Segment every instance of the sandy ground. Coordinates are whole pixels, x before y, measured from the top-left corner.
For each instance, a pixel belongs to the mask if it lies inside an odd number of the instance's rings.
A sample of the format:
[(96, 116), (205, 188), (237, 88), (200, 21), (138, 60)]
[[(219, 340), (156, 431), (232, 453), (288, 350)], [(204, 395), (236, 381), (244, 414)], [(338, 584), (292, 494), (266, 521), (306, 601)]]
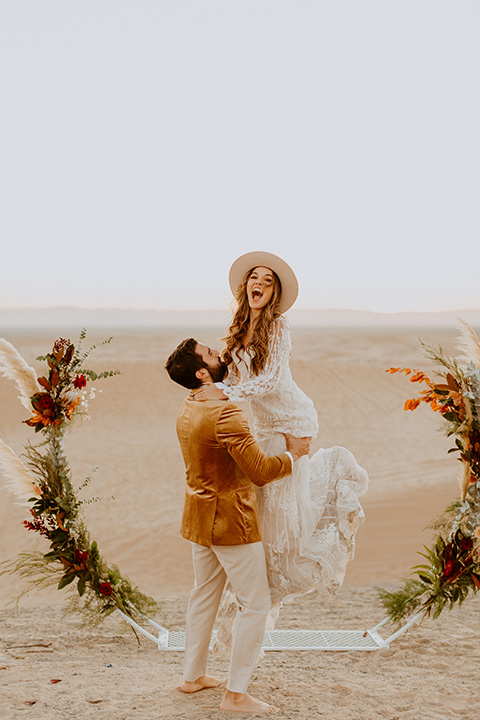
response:
[[(438, 419), (424, 407), (413, 414), (402, 411), (404, 401), (415, 388), (402, 377), (384, 373), (390, 365), (429, 368), (416, 339), (439, 344), (452, 353), (456, 331), (435, 329), (295, 330), (292, 373), (318, 408), (321, 429), (312, 449), (338, 444), (348, 447), (370, 474), (371, 484), (363, 503), (367, 520), (358, 533), (356, 557), (348, 569), (344, 586), (334, 601), (309, 596), (282, 610), (278, 627), (370, 628), (384, 617), (373, 587), (393, 585), (418, 561), (417, 553), (429, 539), (428, 522), (457, 496), (458, 463), (445, 453), (451, 443), (438, 432)], [(175, 435), (175, 416), (185, 392), (167, 379), (162, 364), (178, 342), (189, 335), (218, 348), (222, 331), (188, 329), (117, 334), (112, 344), (95, 350), (90, 365), (94, 370), (120, 369), (121, 376), (95, 383), (100, 392), (91, 403), (91, 419), (73, 430), (65, 442), (76, 485), (98, 467), (85, 496), (99, 496), (106, 499), (84, 506), (88, 525), (103, 554), (146, 592), (162, 601), (164, 624), (183, 629), (186, 599), (192, 578), (188, 544), (177, 534), (184, 492), (183, 468)], [(0, 651), (0, 697), (2, 718), (169, 718), (173, 720), (216, 717), (221, 691), (211, 690), (186, 698), (176, 689), (180, 682), (181, 653), (159, 653), (146, 639), (139, 648), (133, 635), (113, 617), (95, 629), (79, 630), (77, 617), (61, 617), (65, 594), (54, 589), (26, 596), (17, 615), (5, 604), (24, 587), (17, 579), (0, 577), (2, 632)], [(398, 719), (474, 718), (480, 699), (477, 687), (480, 607), (475, 599), (435, 622), (427, 621), (393, 643), (390, 649), (366, 653), (288, 652), (266, 653), (252, 682), (251, 691), (279, 705), (285, 718)], [(21, 526), (26, 511), (14, 504), (12, 496), (2, 488), (0, 492), (0, 561), (43, 544)], [(18, 453), (34, 434), (21, 422), (27, 414), (18, 401), (13, 383), (0, 378), (0, 437)], [(52, 338), (38, 332), (7, 336), (30, 364), (50, 349)], [(224, 674), (225, 666), (217, 660), (211, 671)]]
[[(22, 610), (18, 616), (2, 610), (2, 649), (0, 653), (0, 703), (2, 720), (29, 718), (37, 720), (89, 720), (132, 720), (204, 720), (229, 716), (217, 710), (223, 690), (207, 690), (188, 697), (180, 692), (182, 652), (158, 652), (146, 639), (139, 647), (130, 630), (124, 630), (121, 622), (112, 617), (95, 630), (80, 630), (76, 617), (63, 618), (59, 609), (46, 605)], [(434, 623), (427, 620), (392, 643), (390, 649), (362, 652), (283, 651), (265, 653), (252, 679), (250, 689), (252, 694), (275, 703), (282, 710), (278, 716), (290, 720), (442, 720), (453, 719), (472, 720), (477, 717), (480, 698), (478, 683), (478, 664), (480, 660), (480, 605), (473, 599)], [(343, 588), (335, 602), (320, 603), (314, 598), (305, 598), (283, 610), (278, 627), (367, 628), (380, 617), (375, 594), (371, 588)], [(163, 618), (173, 628), (183, 629), (186, 600), (175, 598), (163, 600)], [(226, 676), (226, 662), (212, 661), (208, 671), (222, 678)]]

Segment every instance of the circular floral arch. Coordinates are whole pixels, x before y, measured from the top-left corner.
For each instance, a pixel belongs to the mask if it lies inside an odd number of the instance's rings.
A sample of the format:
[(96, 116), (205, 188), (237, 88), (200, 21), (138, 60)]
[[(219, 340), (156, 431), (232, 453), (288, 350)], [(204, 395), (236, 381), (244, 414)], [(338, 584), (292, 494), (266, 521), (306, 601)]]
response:
[[(87, 486), (90, 477), (79, 488), (75, 488), (63, 445), (64, 432), (76, 417), (86, 414), (87, 394), (86, 386), (90, 382), (117, 375), (118, 371), (105, 371), (98, 374), (84, 366), (95, 345), (82, 352), (82, 344), (86, 336), (85, 328), (81, 333), (77, 347), (68, 340), (60, 338), (54, 342), (51, 352), (36, 359), (46, 365), (40, 377), (5, 338), (0, 339), (0, 373), (15, 382), (21, 403), (32, 414), (23, 422), (43, 437), (42, 441), (35, 445), (29, 442), (25, 446), (25, 463), (0, 439), (0, 467), (7, 481), (7, 487), (29, 507), (31, 517), (23, 523), (26, 528), (45, 537), (49, 544), (48, 552), (24, 552), (6, 564), (3, 572), (19, 574), (28, 580), (29, 584), (22, 594), (33, 588), (41, 588), (56, 584), (59, 589), (76, 585), (78, 601), (75, 606), (87, 613), (92, 619), (99, 619), (118, 609), (134, 620), (140, 620), (143, 614), (158, 611), (157, 602), (134, 587), (115, 565), (109, 565), (101, 555), (96, 541), (91, 539), (81, 511), (82, 502), (77, 495), (79, 489)], [(110, 343), (111, 337), (101, 345)]]
[[(95, 372), (84, 366), (95, 345), (83, 353), (81, 348), (87, 332), (83, 329), (77, 347), (63, 337), (56, 340), (50, 353), (36, 359), (47, 364), (40, 378), (9, 342), (0, 338), (0, 373), (15, 382), (20, 400), (30, 415), (24, 422), (44, 437), (37, 446), (29, 442), (25, 447), (25, 463), (0, 439), (0, 466), (9, 487), (30, 509), (31, 519), (24, 521), (25, 528), (43, 535), (49, 543), (49, 551), (23, 553), (7, 564), (3, 572), (18, 573), (30, 581), (28, 589), (56, 584), (59, 589), (76, 584), (78, 602), (76, 606), (97, 620), (118, 609), (134, 621), (158, 609), (157, 603), (134, 587), (115, 565), (109, 565), (101, 555), (86, 526), (63, 447), (63, 434), (75, 417), (85, 413), (86, 387), (89, 382), (117, 375), (116, 371)], [(470, 592), (476, 593), (480, 588), (480, 341), (471, 327), (463, 322), (459, 357), (445, 357), (441, 349), (424, 348), (438, 369), (434, 381), (422, 371), (408, 368), (389, 368), (388, 373), (403, 373), (413, 382), (423, 386), (417, 397), (406, 400), (404, 409), (413, 411), (423, 403), (440, 414), (447, 434), (455, 443), (449, 452), (457, 453), (462, 465), (461, 496), (444, 513), (437, 526), (438, 533), (432, 546), (421, 553), (426, 562), (414, 568), (410, 578), (395, 592), (380, 590), (380, 597), (392, 620), (398, 622), (415, 612), (423, 612), (435, 618), (447, 607), (463, 602)]]

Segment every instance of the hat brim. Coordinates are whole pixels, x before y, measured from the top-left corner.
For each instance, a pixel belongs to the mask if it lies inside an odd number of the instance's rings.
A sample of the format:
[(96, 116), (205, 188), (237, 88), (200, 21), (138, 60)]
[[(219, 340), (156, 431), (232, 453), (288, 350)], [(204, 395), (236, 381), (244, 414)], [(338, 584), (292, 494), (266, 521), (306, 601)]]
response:
[(230, 268), (229, 277), (229, 282), (232, 293), (236, 296), (237, 289), (244, 279), (246, 274), (252, 269), (256, 267), (266, 267), (274, 271), (279, 278), (282, 286), (282, 291), (279, 306), (279, 312), (283, 313), (292, 307), (298, 296), (298, 281), (292, 269), (283, 259), (272, 253), (261, 251), (253, 251), (245, 254), (236, 259)]

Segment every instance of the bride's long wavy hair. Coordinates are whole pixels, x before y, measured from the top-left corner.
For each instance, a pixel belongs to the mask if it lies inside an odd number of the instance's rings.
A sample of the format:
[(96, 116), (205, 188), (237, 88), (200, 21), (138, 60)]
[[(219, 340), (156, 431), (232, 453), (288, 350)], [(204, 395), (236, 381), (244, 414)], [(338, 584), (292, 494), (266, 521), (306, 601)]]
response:
[[(255, 323), (252, 339), (248, 345), (252, 358), (251, 368), (254, 375), (258, 375), (264, 368), (268, 355), (268, 345), (272, 324), (281, 314), (278, 309), (282, 290), (280, 281), (276, 273), (272, 271), (274, 282), (273, 292), (269, 302), (262, 310)], [(254, 267), (247, 272), (243, 280), (239, 285), (236, 292), (237, 307), (231, 324), (228, 329), (227, 336), (222, 340), (227, 344), (222, 354), (223, 361), (228, 365), (232, 362), (232, 351), (242, 346), (242, 340), (249, 324), (250, 310), (247, 293), (247, 283), (251, 275), (256, 268)]]

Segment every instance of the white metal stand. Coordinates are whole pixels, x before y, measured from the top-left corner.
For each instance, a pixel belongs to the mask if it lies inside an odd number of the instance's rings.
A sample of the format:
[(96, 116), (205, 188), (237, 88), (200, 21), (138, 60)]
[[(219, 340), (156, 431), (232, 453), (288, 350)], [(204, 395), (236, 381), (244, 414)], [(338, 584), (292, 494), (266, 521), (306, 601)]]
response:
[[(378, 630), (389, 622), (390, 618), (386, 618), (374, 627), (367, 630), (275, 630), (264, 633), (263, 650), (268, 651), (296, 650), (301, 651), (311, 650), (338, 651), (368, 651), (389, 648), (390, 643), (405, 632), (424, 615), (424, 610), (412, 616), (402, 627), (385, 639), (380, 636)], [(156, 635), (146, 629), (123, 612), (117, 609), (122, 618), (139, 632), (152, 641), (157, 644), (159, 650), (166, 651), (183, 651), (185, 647), (185, 631), (171, 631), (152, 620), (146, 616), (142, 615), (146, 623), (158, 631)], [(212, 636), (212, 642), (215, 635), (215, 632)]]

